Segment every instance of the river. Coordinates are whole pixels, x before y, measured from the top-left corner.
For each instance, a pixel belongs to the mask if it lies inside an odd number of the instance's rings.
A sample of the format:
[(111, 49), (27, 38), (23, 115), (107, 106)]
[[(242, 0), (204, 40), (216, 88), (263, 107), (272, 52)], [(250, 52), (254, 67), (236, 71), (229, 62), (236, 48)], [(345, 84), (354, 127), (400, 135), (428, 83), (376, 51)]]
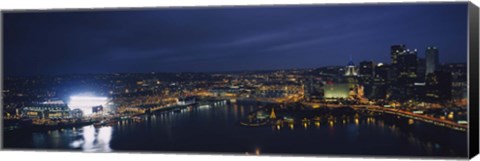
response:
[(113, 126), (97, 128), (90, 126), (79, 128), (32, 132), (21, 130), (8, 131), (4, 133), (4, 148), (11, 149), (36, 149), (65, 150), (95, 152), (153, 152), (176, 153), (219, 153), (255, 155), (260, 154), (274, 155), (278, 154), (295, 155), (371, 155), (394, 156), (447, 157), (467, 157), (467, 133), (436, 126), (416, 121), (412, 124), (408, 124), (408, 119), (389, 116), (379, 117), (360, 117), (358, 121), (348, 120), (344, 122), (340, 120), (333, 125), (327, 123), (302, 125), (301, 124), (278, 126), (246, 127), (239, 124), (240, 120), (246, 117), (248, 113), (262, 107), (262, 103), (247, 101), (240, 101), (236, 103), (218, 103), (210, 107), (185, 109), (180, 112), (166, 112), (143, 116), (144, 122), (122, 121)]

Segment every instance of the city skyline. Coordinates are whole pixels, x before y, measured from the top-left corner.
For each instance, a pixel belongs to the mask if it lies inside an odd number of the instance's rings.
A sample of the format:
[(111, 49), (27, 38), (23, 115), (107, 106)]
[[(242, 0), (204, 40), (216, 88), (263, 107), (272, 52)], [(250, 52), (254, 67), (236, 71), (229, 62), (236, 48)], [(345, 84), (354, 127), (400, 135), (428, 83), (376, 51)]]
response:
[(90, 152), (108, 152), (125, 151), (223, 153), (246, 155), (278, 154), (315, 155), (415, 156), (464, 158), (469, 155), (469, 133), (475, 124), (471, 122), (471, 92), (469, 83), (475, 82), (468, 68), (476, 65), (467, 59), (467, 12), (471, 10), (467, 3), (338, 5), (178, 8), (123, 10), (81, 11), (9, 12), (4, 14), (4, 76), (2, 93), (3, 147), (17, 149), (64, 150)]
[[(440, 63), (463, 63), (466, 59), (466, 11), (466, 3), (452, 4), (378, 5), (320, 6), (273, 6), (229, 8), (225, 10), (220, 8), (169, 8), (153, 10), (98, 11), (94, 12), (72, 11), (67, 12), (5, 13), (5, 32), (4, 73), (8, 76), (31, 75), (93, 74), (102, 73), (187, 72), (211, 72), (273, 70), (295, 68), (313, 68), (336, 65), (345, 66), (352, 55), (355, 65), (364, 60), (372, 60), (376, 62), (390, 63), (390, 46), (394, 44), (404, 44), (410, 49), (417, 49), (419, 57), (425, 58), (426, 46), (438, 46)], [(445, 24), (445, 19), (453, 21)], [(384, 14), (376, 13), (389, 10)], [(332, 14), (336, 16), (324, 16)]]

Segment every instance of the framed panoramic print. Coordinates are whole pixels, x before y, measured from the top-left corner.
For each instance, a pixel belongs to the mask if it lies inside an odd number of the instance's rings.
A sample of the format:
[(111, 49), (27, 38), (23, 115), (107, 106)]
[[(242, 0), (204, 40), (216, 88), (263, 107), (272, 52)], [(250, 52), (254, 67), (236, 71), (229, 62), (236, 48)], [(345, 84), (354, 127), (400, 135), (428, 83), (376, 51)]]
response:
[(469, 159), (478, 153), (479, 104), (478, 61), (478, 7), (469, 2), (434, 2), (430, 3), (331, 4), (140, 8), (132, 9), (8, 10), (2, 12), (2, 133), (2, 149), (13, 150), (91, 152), (187, 153), (247, 155), (354, 156), (406, 157)]

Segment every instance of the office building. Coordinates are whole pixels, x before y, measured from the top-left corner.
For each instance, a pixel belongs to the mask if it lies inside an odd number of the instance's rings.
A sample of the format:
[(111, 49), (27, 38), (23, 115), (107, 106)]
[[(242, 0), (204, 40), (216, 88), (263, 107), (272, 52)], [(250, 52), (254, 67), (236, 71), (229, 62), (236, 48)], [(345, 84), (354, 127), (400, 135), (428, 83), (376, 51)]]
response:
[(451, 88), (452, 90), (452, 77), (450, 73), (449, 72), (439, 71), (435, 71), (437, 72), (427, 74), (426, 83), (426, 98), (428, 101), (437, 102), (446, 102), (450, 101), (452, 97), (452, 93)]
[(369, 78), (373, 77), (375, 73), (374, 74), (375, 65), (373, 61), (363, 61), (359, 63), (359, 75), (363, 77)]
[[(398, 75), (398, 63), (399, 55), (404, 54), (406, 51), (406, 46), (402, 44), (403, 45), (392, 45), (391, 48), (391, 71), (392, 75)], [(396, 82), (396, 77), (391, 77), (391, 80), (388, 81)]]
[(433, 46), (433, 47), (428, 46), (425, 53), (426, 59), (426, 70), (425, 74), (428, 74), (433, 73), (438, 70), (439, 70), (439, 52), (437, 48), (438, 47)]

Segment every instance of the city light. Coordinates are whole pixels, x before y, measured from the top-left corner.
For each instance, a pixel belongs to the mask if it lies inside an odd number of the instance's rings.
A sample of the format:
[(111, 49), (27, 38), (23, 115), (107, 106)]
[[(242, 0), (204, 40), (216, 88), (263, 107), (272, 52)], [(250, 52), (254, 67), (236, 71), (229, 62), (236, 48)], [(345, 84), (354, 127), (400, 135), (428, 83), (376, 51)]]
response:
[(89, 152), (109, 152), (113, 150), (110, 147), (110, 143), (112, 135), (113, 129), (110, 127), (103, 127), (97, 130), (92, 126), (86, 126), (82, 128), (83, 133), (82, 135), (82, 139), (76, 140), (74, 141), (69, 145), (73, 148), (82, 148), (84, 151)]
[(87, 96), (71, 96), (70, 99), (68, 106), (72, 109), (78, 109), (82, 110), (83, 114), (87, 116), (92, 114), (92, 107), (97, 106), (106, 106), (108, 99), (107, 97)]

